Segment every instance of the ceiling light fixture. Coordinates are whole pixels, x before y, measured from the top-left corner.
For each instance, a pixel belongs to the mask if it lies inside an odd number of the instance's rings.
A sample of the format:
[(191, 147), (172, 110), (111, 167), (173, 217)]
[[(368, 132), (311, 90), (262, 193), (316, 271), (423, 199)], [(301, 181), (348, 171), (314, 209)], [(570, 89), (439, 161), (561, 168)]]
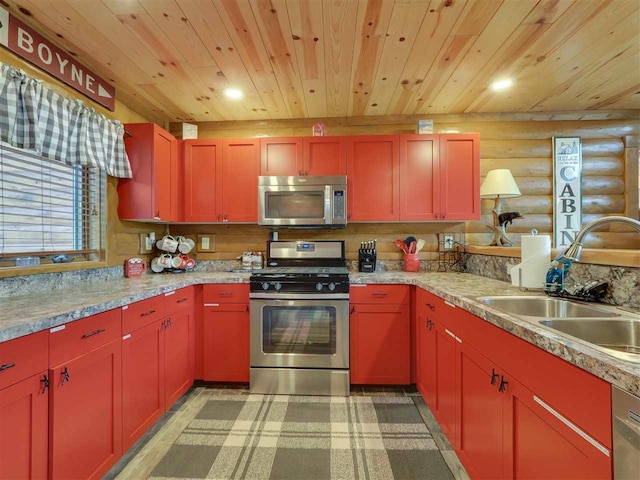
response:
[(492, 90), (497, 91), (506, 89), (512, 86), (513, 84), (513, 80), (509, 79), (504, 79), (496, 81), (491, 85)]
[(243, 93), (240, 90), (236, 89), (229, 88), (224, 91), (225, 94), (228, 98), (233, 99), (238, 99), (243, 97)]

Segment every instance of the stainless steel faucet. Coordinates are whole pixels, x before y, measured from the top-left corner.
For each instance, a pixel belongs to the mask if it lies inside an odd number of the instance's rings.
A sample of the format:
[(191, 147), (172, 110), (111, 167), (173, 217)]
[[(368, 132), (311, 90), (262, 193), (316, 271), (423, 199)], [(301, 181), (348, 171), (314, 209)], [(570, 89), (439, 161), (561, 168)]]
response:
[(592, 221), (584, 225), (577, 235), (573, 243), (562, 253), (558, 256), (557, 260), (566, 260), (579, 262), (583, 245), (582, 242), (585, 236), (595, 228), (599, 226), (611, 223), (622, 223), (630, 226), (640, 232), (640, 221), (628, 217), (620, 216), (607, 216)]

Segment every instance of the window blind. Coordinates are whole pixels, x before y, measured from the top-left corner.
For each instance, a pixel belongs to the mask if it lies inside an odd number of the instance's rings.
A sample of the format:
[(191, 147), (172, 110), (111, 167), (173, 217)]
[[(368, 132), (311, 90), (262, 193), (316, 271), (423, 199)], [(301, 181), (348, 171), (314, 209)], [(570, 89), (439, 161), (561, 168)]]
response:
[(69, 254), (73, 256), (82, 256), (89, 260), (99, 260), (104, 225), (105, 174), (95, 167), (68, 165), (59, 161), (45, 158), (33, 151), (21, 150), (0, 142), (0, 259), (29, 255), (43, 257), (49, 255)]

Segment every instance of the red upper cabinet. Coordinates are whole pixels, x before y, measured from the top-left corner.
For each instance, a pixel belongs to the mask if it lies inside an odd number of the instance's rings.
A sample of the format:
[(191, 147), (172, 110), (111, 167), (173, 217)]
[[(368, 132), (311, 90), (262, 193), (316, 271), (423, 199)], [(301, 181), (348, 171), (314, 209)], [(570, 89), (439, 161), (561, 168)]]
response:
[(223, 146), (222, 172), (220, 176), (222, 182), (220, 186), (222, 190), (222, 206), (221, 213), (223, 222), (257, 222), (258, 188), (258, 177), (260, 173), (260, 144), (259, 139), (253, 138), (241, 139), (224, 139)]
[(400, 183), (400, 220), (414, 221), (437, 220), (440, 208), (440, 167), (439, 140), (438, 135), (419, 135), (400, 135), (399, 175)]
[(184, 154), (185, 174), (184, 179), (185, 205), (184, 222), (257, 222), (257, 182), (260, 171), (260, 139), (246, 138), (248, 139), (221, 139), (189, 140), (184, 141)]
[(221, 199), (221, 192), (217, 182), (218, 170), (221, 170), (223, 149), (221, 140), (206, 139), (198, 140), (184, 140), (184, 222), (214, 222), (220, 220), (217, 216), (217, 206)]
[(157, 221), (179, 221), (179, 187), (181, 174), (178, 153), (178, 141), (169, 133), (153, 123), (140, 123), (138, 124), (125, 124), (125, 146), (131, 165), (133, 177), (129, 179), (120, 179), (118, 186), (119, 203), (118, 208), (119, 219)]
[(261, 151), (261, 160), (260, 175), (266, 176), (270, 175), (283, 176), (304, 175), (303, 160), (303, 144), (302, 137), (281, 137), (279, 138), (264, 138), (260, 139)]
[(480, 216), (480, 175), (479, 134), (471, 133), (462, 134), (440, 134), (440, 184), (441, 188), (440, 197), (440, 219), (449, 221), (466, 220), (478, 220)]
[(348, 187), (349, 221), (399, 221), (399, 137), (395, 135), (375, 135), (373, 136), (358, 136), (348, 137), (347, 147), (348, 163)]
[(347, 145), (346, 137), (340, 136), (319, 136), (315, 137), (303, 137), (303, 175), (347, 175)]

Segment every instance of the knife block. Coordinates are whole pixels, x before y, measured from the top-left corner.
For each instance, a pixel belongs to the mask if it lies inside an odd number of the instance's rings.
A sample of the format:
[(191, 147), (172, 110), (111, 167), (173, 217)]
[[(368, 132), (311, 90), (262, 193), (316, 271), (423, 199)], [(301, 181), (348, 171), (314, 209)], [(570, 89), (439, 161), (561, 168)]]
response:
[(358, 264), (359, 272), (374, 272), (376, 267), (376, 261), (377, 257), (375, 249), (360, 249), (359, 252)]

